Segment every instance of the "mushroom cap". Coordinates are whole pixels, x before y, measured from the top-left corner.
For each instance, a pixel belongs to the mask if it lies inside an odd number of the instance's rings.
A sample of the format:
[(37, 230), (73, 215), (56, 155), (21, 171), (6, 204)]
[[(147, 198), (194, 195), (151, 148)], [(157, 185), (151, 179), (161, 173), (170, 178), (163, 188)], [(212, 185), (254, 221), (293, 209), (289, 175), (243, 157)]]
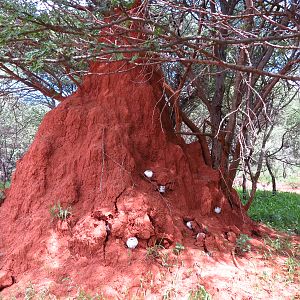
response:
[(126, 244), (129, 249), (135, 249), (137, 247), (138, 243), (138, 239), (135, 237), (131, 237), (127, 239)]
[(152, 170), (145, 170), (144, 173), (145, 176), (150, 179), (152, 178), (154, 174)]
[(188, 221), (187, 223), (186, 221), (186, 225), (189, 229), (193, 229), (193, 225), (192, 221)]
[(221, 208), (219, 207), (215, 207), (214, 211), (216, 212), (214, 213), (220, 214), (221, 212)]

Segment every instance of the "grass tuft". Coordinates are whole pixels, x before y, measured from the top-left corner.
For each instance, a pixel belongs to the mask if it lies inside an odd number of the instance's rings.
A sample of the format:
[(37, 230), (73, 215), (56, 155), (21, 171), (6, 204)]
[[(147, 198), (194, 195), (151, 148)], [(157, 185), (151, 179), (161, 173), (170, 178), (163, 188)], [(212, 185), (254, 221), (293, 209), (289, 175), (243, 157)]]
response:
[(71, 214), (71, 207), (63, 208), (59, 202), (58, 203), (53, 205), (49, 210), (51, 216), (53, 220), (56, 219), (63, 220), (63, 221), (67, 220), (67, 219)]
[(251, 244), (249, 242), (251, 238), (248, 235), (244, 234), (240, 234), (237, 239), (236, 241), (236, 245), (235, 249), (236, 253), (241, 254), (241, 255), (245, 253), (250, 251), (251, 249)]
[(188, 300), (210, 300), (212, 299), (210, 295), (202, 285), (198, 285), (197, 289), (193, 290), (189, 292)]

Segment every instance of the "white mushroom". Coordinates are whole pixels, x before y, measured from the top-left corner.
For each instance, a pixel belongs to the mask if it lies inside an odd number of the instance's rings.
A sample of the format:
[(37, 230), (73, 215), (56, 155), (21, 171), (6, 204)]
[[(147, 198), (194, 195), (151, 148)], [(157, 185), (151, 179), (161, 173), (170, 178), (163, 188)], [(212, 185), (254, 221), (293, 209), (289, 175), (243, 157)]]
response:
[(186, 224), (187, 227), (192, 230), (193, 228), (193, 226), (192, 221), (188, 221)]
[(145, 170), (144, 173), (145, 176), (150, 179), (152, 178), (154, 174), (152, 170)]
[(214, 211), (216, 212), (214, 213), (220, 214), (221, 212), (221, 208), (219, 207), (215, 207)]
[(162, 185), (160, 185), (158, 190), (159, 190), (160, 193), (165, 193), (166, 191), (166, 186)]
[(206, 237), (205, 233), (201, 232), (200, 232), (196, 235), (196, 239), (202, 240)]
[(138, 243), (138, 239), (135, 237), (131, 237), (127, 239), (126, 244), (129, 249), (135, 249), (137, 247)]

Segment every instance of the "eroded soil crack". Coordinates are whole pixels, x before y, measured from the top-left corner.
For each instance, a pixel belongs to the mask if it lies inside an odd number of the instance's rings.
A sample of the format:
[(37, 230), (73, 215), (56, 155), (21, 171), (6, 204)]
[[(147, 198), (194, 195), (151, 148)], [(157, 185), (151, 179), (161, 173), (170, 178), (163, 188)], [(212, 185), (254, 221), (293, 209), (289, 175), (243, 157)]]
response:
[(103, 243), (103, 258), (105, 262), (106, 256), (106, 247), (109, 237), (111, 233), (111, 224), (106, 220), (105, 220), (106, 236), (106, 237)]
[(114, 201), (115, 214), (116, 213), (120, 212), (119, 211), (118, 208), (117, 203), (119, 199), (126, 190), (126, 186), (117, 196)]
[(4, 290), (6, 288), (10, 287), (14, 284), (16, 283), (16, 279), (15, 276), (10, 276), (11, 278), (11, 283), (9, 284), (0, 285), (0, 292)]

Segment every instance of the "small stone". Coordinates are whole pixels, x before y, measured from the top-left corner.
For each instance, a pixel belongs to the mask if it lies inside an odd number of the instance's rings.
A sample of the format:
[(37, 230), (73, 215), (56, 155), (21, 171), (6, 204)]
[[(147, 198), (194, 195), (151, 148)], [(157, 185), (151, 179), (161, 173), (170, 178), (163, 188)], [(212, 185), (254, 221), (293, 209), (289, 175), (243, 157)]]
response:
[(129, 249), (135, 249), (137, 247), (138, 243), (138, 239), (135, 237), (131, 237), (127, 239), (126, 244)]
[(152, 170), (146, 170), (145, 172), (144, 170), (144, 174), (147, 178), (151, 179), (152, 178), (154, 174)]

